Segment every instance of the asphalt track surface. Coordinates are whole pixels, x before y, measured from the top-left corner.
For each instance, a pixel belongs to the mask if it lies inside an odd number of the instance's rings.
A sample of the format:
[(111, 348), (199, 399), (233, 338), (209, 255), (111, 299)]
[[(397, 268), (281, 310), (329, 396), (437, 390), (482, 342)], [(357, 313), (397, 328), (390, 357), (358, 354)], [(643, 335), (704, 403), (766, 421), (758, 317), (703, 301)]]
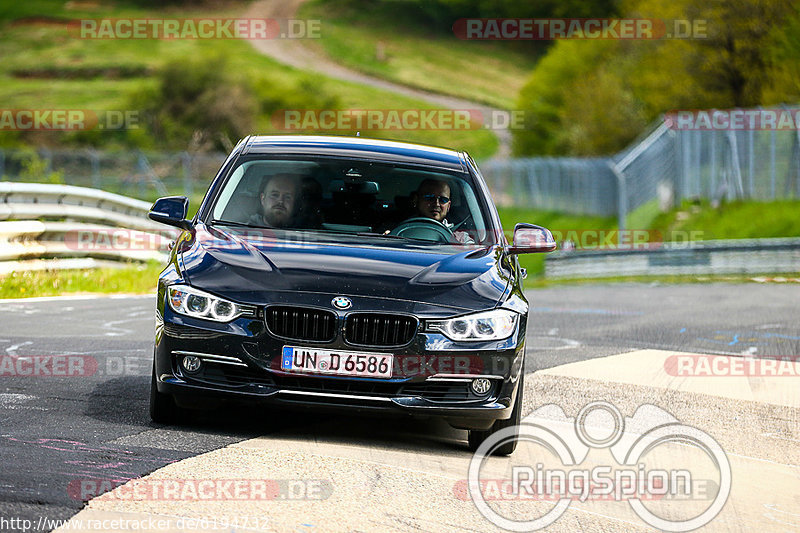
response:
[[(320, 439), (336, 439), (357, 453), (376, 441), (396, 450), (422, 445), (429, 454), (466, 454), (465, 432), (451, 430), (434, 421), (383, 421), (374, 419), (291, 414), (255, 409), (246, 412), (202, 414), (176, 428), (151, 424), (147, 412), (154, 318), (153, 297), (106, 297), (0, 301), (0, 354), (5, 361), (42, 356), (79, 356), (96, 371), (70, 377), (0, 375), (0, 518), (32, 520), (32, 531), (52, 530), (43, 519), (69, 519), (85, 505), (75, 484), (84, 479), (111, 479), (119, 482), (140, 477), (172, 463), (259, 437), (280, 447), (282, 435), (316, 434)], [(753, 357), (800, 355), (800, 286), (772, 284), (651, 285), (634, 283), (541, 289), (527, 292), (530, 303), (526, 372), (542, 376), (536, 390), (548, 389), (548, 373), (568, 364), (643, 349)], [(774, 451), (770, 460), (781, 462), (781, 448), (794, 458), (798, 443), (796, 410), (777, 414), (752, 408), (750, 413), (716, 413), (708, 425), (725, 424), (727, 418), (780, 419), (788, 423), (790, 438)], [(588, 396), (593, 385), (574, 381), (575, 391), (559, 389), (555, 395)], [(680, 411), (686, 397), (662, 397), (663, 405)], [(20, 522), (0, 522), (1, 531), (21, 531)], [(783, 529), (791, 531), (800, 526), (795, 518)], [(635, 390), (629, 397), (618, 401), (636, 401)]]

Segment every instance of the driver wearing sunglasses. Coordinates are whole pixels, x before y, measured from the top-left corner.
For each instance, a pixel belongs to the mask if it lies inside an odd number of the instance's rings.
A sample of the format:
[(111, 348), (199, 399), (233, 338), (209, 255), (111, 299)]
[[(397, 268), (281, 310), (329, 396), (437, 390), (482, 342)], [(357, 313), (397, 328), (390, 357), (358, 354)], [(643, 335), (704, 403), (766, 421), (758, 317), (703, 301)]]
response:
[[(425, 179), (419, 186), (417, 190), (411, 195), (412, 207), (417, 211), (415, 216), (430, 218), (439, 222), (452, 232), (453, 224), (448, 222), (446, 218), (451, 206), (451, 189), (447, 182), (441, 180)], [(454, 241), (466, 244), (474, 243), (467, 233), (462, 231), (456, 231), (454, 234)]]
[(442, 222), (446, 220), (446, 216), (450, 208), (450, 188), (447, 182), (430, 179), (426, 179), (420, 185), (417, 191), (412, 194), (412, 206), (416, 209), (418, 216), (424, 216)]

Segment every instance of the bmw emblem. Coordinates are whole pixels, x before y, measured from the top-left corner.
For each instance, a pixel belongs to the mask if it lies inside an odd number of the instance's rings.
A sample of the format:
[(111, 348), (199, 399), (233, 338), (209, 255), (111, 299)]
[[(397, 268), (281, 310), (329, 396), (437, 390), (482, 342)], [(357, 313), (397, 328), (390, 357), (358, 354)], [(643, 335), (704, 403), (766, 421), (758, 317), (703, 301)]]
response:
[(339, 309), (347, 309), (351, 307), (352, 303), (350, 299), (346, 297), (340, 296), (336, 296), (338, 297), (333, 298), (332, 302), (333, 306)]

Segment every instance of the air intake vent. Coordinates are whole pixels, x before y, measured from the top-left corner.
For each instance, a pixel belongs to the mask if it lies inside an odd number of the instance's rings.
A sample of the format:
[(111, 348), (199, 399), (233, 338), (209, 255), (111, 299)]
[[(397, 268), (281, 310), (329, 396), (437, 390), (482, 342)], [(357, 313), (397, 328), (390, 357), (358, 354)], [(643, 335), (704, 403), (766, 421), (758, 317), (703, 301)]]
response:
[(304, 392), (314, 392), (372, 396), (387, 397), (397, 396), (399, 390), (402, 385), (396, 383), (377, 380), (355, 380), (343, 378), (322, 378), (314, 376), (291, 376), (279, 375), (274, 378), (280, 389)]
[(407, 344), (412, 340), (416, 332), (418, 322), (416, 318), (408, 316), (373, 313), (352, 313), (346, 318), (345, 337), (347, 342), (354, 345), (373, 346), (398, 346)]
[(293, 339), (311, 341), (331, 341), (335, 336), (336, 315), (332, 312), (317, 309), (285, 306), (274, 306), (266, 309), (266, 323), (268, 328), (273, 335)]
[(435, 402), (456, 402), (484, 400), (496, 394), (496, 385), (493, 383), (491, 390), (487, 395), (480, 397), (471, 392), (469, 380), (463, 382), (430, 382), (408, 385), (402, 388), (400, 392), (400, 396), (417, 396)]

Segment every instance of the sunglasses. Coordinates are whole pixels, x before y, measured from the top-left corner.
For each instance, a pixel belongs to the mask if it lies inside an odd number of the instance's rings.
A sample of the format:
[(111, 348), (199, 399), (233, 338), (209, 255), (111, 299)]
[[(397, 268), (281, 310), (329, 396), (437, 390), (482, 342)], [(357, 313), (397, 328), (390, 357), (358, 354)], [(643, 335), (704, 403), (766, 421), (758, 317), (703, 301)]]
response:
[(426, 194), (422, 196), (425, 201), (432, 203), (438, 200), (442, 205), (447, 205), (450, 201), (450, 197), (433, 194)]

